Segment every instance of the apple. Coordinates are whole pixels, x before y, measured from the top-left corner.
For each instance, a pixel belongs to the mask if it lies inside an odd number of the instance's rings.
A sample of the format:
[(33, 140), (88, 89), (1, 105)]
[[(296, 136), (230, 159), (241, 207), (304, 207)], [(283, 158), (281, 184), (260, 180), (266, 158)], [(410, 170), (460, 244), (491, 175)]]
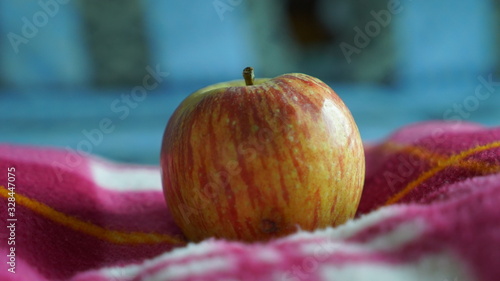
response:
[(290, 234), (300, 229), (311, 230), (342, 224), (354, 216), (361, 196), (364, 179), (365, 163), (363, 147), (359, 132), (351, 113), (336, 93), (319, 79), (300, 73), (287, 74), (271, 79), (254, 79), (252, 67), (244, 70), (244, 80), (233, 81), (212, 85), (194, 92), (183, 101), (172, 115), (165, 129), (160, 156), (163, 190), (169, 208), (177, 224), (191, 241), (198, 241), (211, 237), (245, 241), (261, 241)]

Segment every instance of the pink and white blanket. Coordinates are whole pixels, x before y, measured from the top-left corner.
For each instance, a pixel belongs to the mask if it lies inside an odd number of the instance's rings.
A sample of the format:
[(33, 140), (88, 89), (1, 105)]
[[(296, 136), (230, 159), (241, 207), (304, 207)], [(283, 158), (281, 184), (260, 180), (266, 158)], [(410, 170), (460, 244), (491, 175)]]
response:
[(95, 280), (278, 280), (378, 280), (391, 281), (434, 280), (438, 281), (499, 280), (500, 269), (500, 128), (486, 128), (470, 123), (427, 122), (407, 126), (396, 132), (383, 142), (366, 147), (367, 173), (363, 195), (356, 218), (341, 226), (309, 232), (301, 232), (265, 243), (248, 244), (211, 239), (198, 243), (187, 243), (168, 212), (162, 192), (158, 167), (125, 165), (64, 150), (30, 147), (6, 144), (0, 146), (0, 230), (0, 280), (70, 280), (74, 281)]

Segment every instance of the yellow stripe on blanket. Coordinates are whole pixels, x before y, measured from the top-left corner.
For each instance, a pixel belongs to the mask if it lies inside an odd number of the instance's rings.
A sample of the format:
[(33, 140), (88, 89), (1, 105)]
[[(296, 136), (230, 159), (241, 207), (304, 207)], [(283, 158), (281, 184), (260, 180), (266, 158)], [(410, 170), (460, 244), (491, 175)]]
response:
[[(88, 222), (83, 221), (71, 216), (56, 210), (49, 206), (36, 200), (27, 197), (21, 194), (17, 193), (15, 195), (16, 203), (29, 209), (55, 222), (72, 229), (115, 244), (156, 244), (160, 243), (179, 244), (185, 244), (186, 242), (165, 234), (153, 233), (129, 232), (125, 232), (107, 229)], [(9, 198), (9, 191), (4, 186), (0, 186), (0, 195), (5, 198)]]
[[(382, 149), (393, 152), (400, 152), (415, 156), (421, 159), (429, 161), (431, 163), (438, 164), (448, 160), (447, 159), (451, 156), (444, 155), (431, 151), (426, 148), (422, 147), (403, 144), (392, 142), (388, 142), (382, 145)], [(493, 163), (486, 163), (482, 161), (478, 160), (470, 160), (472, 161), (452, 163), (452, 166), (454, 166), (482, 173), (491, 173), (500, 171), (500, 166)]]
[(384, 205), (388, 205), (396, 203), (410, 192), (420, 184), (446, 168), (455, 165), (465, 158), (479, 152), (491, 149), (500, 147), (500, 141), (496, 141), (491, 143), (477, 146), (472, 148), (450, 156), (446, 158), (440, 159), (442, 161), (438, 161), (436, 166), (420, 175), (418, 178), (411, 182), (404, 188), (400, 191), (388, 199)]

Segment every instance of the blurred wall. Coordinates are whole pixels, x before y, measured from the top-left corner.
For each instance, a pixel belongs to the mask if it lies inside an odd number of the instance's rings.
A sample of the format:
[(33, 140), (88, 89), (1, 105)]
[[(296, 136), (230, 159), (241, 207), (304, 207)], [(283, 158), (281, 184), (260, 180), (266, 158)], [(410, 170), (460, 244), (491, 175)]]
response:
[(76, 1), (23, 1), (8, 0), (0, 2), (0, 27), (2, 31), (2, 38), (0, 42), (0, 71), (4, 87), (15, 87), (46, 86), (65, 84), (70, 85), (78, 85), (87, 84), (92, 81), (92, 75), (93, 65), (89, 55), (82, 23), (83, 21), (81, 10)]
[(270, 1), (256, 0), (249, 3), (254, 32), (257, 37), (258, 58), (265, 62), (274, 61), (263, 66), (267, 74), (295, 71), (303, 71), (328, 80), (393, 84), (412, 87), (424, 83), (459, 83), (465, 79), (475, 79), (477, 75), (497, 69), (500, 46), (497, 39), (500, 32), (498, 22), (498, 1), (482, 0), (471, 0), (428, 2), (404, 0), (381, 1), (357, 0), (316, 0), (312, 1), (286, 0)]
[(186, 2), (167, 0), (133, 0), (121, 1), (113, 0), (99, 1), (53, 0), (27, 1), (6, 0), (0, 2), (0, 27), (4, 34), (0, 47), (0, 67), (3, 84), (10, 87), (25, 87), (31, 85), (67, 85), (121, 87), (139, 82), (146, 73), (145, 69), (147, 65), (160, 65), (171, 72), (169, 79), (177, 81), (202, 80), (219, 80), (239, 78), (241, 70), (248, 64), (255, 64), (255, 55), (250, 44), (251, 36), (248, 26), (245, 4), (242, 0), (236, 7), (226, 4), (228, 9), (222, 9), (214, 2), (202, 0), (193, 0)]
[(453, 82), (498, 68), (499, 38), (499, 0), (444, 0), (437, 3), (405, 0), (334, 0), (278, 0), (274, 1), (260, 0), (193, 0), (189, 1), (157, 0), (98, 1), (54, 0), (26, 1), (5, 0), (0, 3), (0, 27), (4, 35), (0, 47), (1, 80), (4, 86), (48, 85), (57, 84), (103, 86), (122, 86), (137, 83), (146, 74), (145, 65), (158, 63), (172, 71), (169, 79), (183, 81), (200, 79), (215, 80), (234, 79), (245, 65), (254, 65), (260, 76), (274, 76), (285, 72), (300, 71), (328, 80), (406, 85), (417, 85), (423, 80), (434, 79), (425, 83)]

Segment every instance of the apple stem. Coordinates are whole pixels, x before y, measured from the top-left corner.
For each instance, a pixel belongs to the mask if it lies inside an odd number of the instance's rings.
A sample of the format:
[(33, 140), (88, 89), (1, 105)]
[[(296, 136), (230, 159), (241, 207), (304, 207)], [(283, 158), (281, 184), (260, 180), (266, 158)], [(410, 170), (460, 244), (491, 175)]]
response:
[(245, 82), (247, 86), (254, 85), (254, 69), (251, 67), (246, 67), (243, 71), (243, 75)]

